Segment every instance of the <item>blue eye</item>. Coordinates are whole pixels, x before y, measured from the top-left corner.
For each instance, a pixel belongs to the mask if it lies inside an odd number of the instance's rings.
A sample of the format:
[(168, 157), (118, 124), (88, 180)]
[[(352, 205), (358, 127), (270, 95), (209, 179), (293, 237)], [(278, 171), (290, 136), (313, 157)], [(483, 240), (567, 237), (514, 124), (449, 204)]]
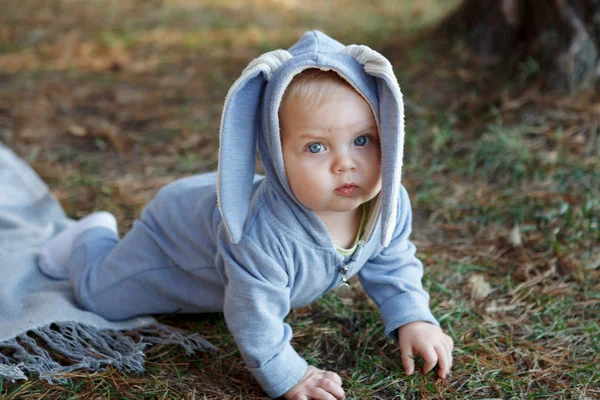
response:
[(324, 146), (322, 144), (318, 143), (313, 143), (308, 146), (308, 150), (312, 153), (318, 153), (324, 150)]
[(357, 146), (364, 146), (369, 142), (369, 138), (365, 136), (359, 136), (354, 140), (354, 144)]

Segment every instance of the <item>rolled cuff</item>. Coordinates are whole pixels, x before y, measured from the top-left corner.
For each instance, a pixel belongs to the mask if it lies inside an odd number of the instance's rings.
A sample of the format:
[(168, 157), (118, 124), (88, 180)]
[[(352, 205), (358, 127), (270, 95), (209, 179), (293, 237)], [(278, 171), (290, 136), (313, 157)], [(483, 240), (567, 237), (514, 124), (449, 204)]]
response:
[(248, 368), (269, 397), (274, 398), (280, 397), (288, 391), (302, 379), (306, 372), (308, 365), (304, 359), (298, 355), (291, 345), (287, 345), (283, 351), (262, 366), (257, 368)]
[(384, 321), (386, 335), (396, 341), (398, 341), (397, 332), (398, 328), (408, 323), (418, 321), (424, 321), (439, 326), (439, 323), (432, 314), (428, 302), (428, 296), (424, 296), (418, 293), (402, 293), (391, 298), (384, 303), (380, 308), (380, 312)]

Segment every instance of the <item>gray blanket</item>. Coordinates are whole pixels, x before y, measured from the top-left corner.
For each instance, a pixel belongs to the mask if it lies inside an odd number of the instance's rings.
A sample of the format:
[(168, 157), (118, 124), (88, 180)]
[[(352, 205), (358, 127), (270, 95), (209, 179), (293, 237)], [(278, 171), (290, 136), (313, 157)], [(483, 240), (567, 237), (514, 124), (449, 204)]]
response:
[[(50, 193), (48, 188), (28, 165), (0, 142), (0, 376), (11, 381), (18, 379), (26, 379), (30, 372), (52, 383), (65, 381), (61, 374), (78, 369), (100, 370), (110, 364), (123, 371), (143, 372), (143, 350), (149, 345), (155, 343), (175, 343), (183, 346), (188, 354), (200, 349), (211, 349), (211, 345), (196, 334), (187, 334), (159, 323), (149, 316), (121, 322), (110, 322), (95, 314), (84, 310), (77, 305), (68, 281), (58, 281), (47, 278), (37, 268), (37, 255), (40, 245), (71, 223), (58, 202)], [(59, 353), (73, 361), (65, 365), (56, 362), (54, 353)], [(135, 334), (125, 335), (123, 331), (135, 330)]]

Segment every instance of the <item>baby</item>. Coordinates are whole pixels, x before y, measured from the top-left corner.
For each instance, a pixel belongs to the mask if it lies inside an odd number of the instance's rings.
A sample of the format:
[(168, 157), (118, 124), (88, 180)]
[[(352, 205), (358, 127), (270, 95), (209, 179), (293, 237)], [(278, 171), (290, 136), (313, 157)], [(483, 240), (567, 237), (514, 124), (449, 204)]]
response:
[[(350, 290), (347, 280), (356, 273), (365, 291), (379, 307), (387, 335), (398, 341), (406, 374), (414, 373), (414, 355), (425, 358), (424, 373), (439, 364), (438, 375), (443, 378), (449, 373), (452, 363), (453, 340), (443, 333), (428, 306), (429, 297), (421, 285), (423, 268), (409, 239), (411, 228), (410, 200), (400, 181), (404, 134), (402, 96), (388, 60), (366, 46), (345, 46), (320, 32), (307, 32), (291, 49), (271, 51), (251, 62), (227, 94), (222, 118), (218, 172), (198, 175), (173, 182), (159, 191), (122, 241), (118, 237), (116, 220), (110, 213), (96, 212), (78, 221), (43, 246), (40, 255), (40, 269), (52, 278), (70, 279), (80, 305), (109, 319), (118, 320), (144, 314), (221, 311), (248, 367), (268, 396), (289, 399), (344, 399), (341, 377), (308, 365), (291, 346), (292, 330), (284, 321), (291, 309), (310, 304), (334, 288), (341, 295)], [(254, 175), (256, 146), (265, 169), (265, 176)]]

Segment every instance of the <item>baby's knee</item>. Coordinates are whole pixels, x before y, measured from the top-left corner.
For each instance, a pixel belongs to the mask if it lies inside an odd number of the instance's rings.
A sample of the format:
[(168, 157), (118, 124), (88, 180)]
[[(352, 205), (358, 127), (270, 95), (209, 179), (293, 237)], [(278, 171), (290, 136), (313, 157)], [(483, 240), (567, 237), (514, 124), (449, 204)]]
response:
[(109, 321), (120, 321), (130, 319), (139, 316), (141, 313), (136, 313), (126, 307), (123, 306), (119, 300), (110, 296), (98, 295), (86, 296), (76, 292), (76, 299), (80, 306), (86, 310), (98, 315)]

